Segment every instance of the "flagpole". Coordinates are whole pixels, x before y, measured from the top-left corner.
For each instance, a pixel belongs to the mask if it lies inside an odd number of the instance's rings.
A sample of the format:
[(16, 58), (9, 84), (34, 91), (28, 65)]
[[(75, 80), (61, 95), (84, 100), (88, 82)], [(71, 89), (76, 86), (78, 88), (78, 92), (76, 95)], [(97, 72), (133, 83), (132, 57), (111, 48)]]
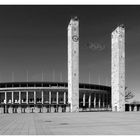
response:
[(55, 79), (55, 70), (53, 70), (52, 76), (52, 80), (54, 83)]
[(89, 85), (91, 81), (90, 80), (90, 71), (89, 74)]
[(60, 82), (64, 81), (63, 80), (62, 76), (62, 72), (60, 72)]
[(99, 77), (98, 81), (99, 83), (98, 84), (100, 85), (100, 73), (99, 75), (98, 79)]
[(12, 72), (12, 82), (14, 82), (14, 72)]
[(43, 78), (44, 74), (43, 76), (43, 70), (42, 72), (42, 83), (44, 80), (44, 76)]
[(27, 80), (26, 78), (27, 82), (28, 82), (29, 79), (28, 78), (28, 70), (26, 70), (26, 76)]

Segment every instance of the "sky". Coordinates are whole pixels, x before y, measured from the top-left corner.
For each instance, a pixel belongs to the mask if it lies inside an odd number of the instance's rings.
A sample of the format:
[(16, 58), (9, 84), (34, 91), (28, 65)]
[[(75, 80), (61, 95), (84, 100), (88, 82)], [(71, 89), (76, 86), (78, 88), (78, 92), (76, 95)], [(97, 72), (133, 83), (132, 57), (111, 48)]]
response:
[(67, 28), (70, 21), (71, 17), (76, 16), (79, 18), (80, 46), (80, 83), (89, 83), (106, 85), (110, 85), (111, 75), (111, 33), (115, 28), (121, 24), (124, 24), (126, 33), (126, 44), (125, 48), (126, 60), (126, 85), (130, 91), (135, 94), (134, 100), (140, 100), (140, 85), (139, 87), (140, 79), (140, 54), (139, 56), (140, 48), (140, 6), (108, 6), (82, 5), (84, 6), (64, 5), (43, 5), (37, 6), (30, 5), (26, 6), (22, 5), (18, 6), (11, 5), (3, 6), (1, 4), (0, 9), (0, 82), (23, 81), (67, 81)]

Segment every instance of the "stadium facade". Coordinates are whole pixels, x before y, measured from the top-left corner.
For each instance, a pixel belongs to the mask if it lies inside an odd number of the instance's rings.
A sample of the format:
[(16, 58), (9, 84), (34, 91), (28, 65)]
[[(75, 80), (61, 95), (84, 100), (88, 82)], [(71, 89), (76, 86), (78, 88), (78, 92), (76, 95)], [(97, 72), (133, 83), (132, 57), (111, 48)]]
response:
[(79, 85), (79, 21), (77, 17), (75, 17), (70, 20), (68, 27), (68, 83), (60, 82), (12, 82), (0, 83), (0, 113), (15, 113), (22, 112), (20, 113), (31, 112), (68, 112), (91, 111), (122, 111), (120, 112), (127, 111), (134, 111), (132, 110), (139, 111), (140, 109), (140, 104), (135, 105), (131, 104), (125, 104), (125, 30), (123, 25), (119, 26), (113, 31), (111, 36), (112, 38), (112, 42), (111, 55), (112, 53), (111, 62), (111, 87), (102, 85), (89, 84), (81, 83)]
[[(71, 112), (70, 104), (68, 102), (68, 83), (62, 82), (9, 82), (7, 83), (0, 83), (0, 112), (3, 113), (17, 113), (36, 112)], [(111, 109), (111, 87), (99, 85), (91, 84), (86, 84), (82, 83), (80, 84), (79, 85), (79, 111), (110, 111)]]

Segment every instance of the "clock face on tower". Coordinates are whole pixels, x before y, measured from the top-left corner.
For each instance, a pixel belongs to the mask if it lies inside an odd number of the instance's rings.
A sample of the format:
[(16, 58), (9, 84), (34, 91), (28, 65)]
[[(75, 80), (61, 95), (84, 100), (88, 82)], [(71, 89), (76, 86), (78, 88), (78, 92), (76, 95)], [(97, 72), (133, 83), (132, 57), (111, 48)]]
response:
[(78, 42), (79, 39), (77, 35), (73, 35), (75, 36), (72, 36), (72, 38), (74, 42)]

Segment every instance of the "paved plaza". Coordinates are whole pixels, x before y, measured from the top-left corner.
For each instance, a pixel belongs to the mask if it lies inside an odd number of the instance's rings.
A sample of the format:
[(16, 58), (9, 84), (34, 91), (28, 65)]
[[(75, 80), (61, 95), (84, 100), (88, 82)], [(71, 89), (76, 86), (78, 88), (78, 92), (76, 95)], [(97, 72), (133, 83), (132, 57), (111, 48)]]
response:
[(27, 113), (19, 114), (21, 113), (15, 114), (0, 114), (0, 135), (113, 135), (111, 134), (121, 135), (140, 134), (140, 112), (127, 112), (123, 113), (115, 112), (82, 112), (80, 113)]

